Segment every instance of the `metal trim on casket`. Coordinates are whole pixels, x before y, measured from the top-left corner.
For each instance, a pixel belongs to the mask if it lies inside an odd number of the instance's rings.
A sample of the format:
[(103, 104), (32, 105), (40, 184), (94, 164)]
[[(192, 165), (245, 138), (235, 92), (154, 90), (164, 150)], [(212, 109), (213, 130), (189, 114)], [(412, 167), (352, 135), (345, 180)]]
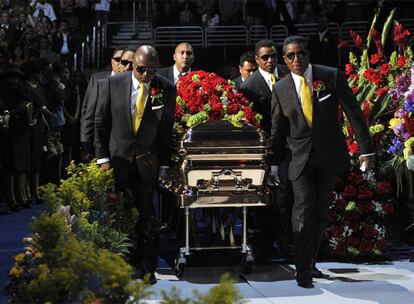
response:
[(217, 120), (196, 125), (181, 136), (175, 136), (172, 147), (172, 155), (173, 165), (168, 178), (162, 183), (177, 195), (179, 207), (189, 206), (194, 207), (256, 206), (269, 204), (271, 200), (266, 182), (270, 166), (269, 167), (270, 142), (266, 134), (261, 130), (249, 124), (238, 127), (233, 126), (228, 120)]

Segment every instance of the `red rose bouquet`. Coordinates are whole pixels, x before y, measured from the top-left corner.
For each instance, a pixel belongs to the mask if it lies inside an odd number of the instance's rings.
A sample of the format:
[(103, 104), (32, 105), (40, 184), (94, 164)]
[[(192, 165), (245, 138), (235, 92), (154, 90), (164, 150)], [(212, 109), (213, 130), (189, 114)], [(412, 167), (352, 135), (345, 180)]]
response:
[(191, 72), (180, 78), (177, 84), (177, 89), (176, 108), (174, 130), (178, 133), (182, 133), (187, 129), (209, 120), (218, 120), (223, 119), (228, 120), (234, 125), (240, 127), (245, 123), (248, 123), (258, 127), (261, 119), (261, 115), (254, 112), (249, 102), (243, 95), (235, 89), (232, 81), (224, 79), (216, 74), (199, 70)]
[(389, 248), (390, 244), (389, 220), (394, 211), (394, 201), (392, 198), (392, 190), (390, 184), (385, 181), (376, 181), (373, 174), (364, 175), (358, 170), (353, 170), (344, 177), (337, 180), (333, 201), (330, 206), (328, 216), (328, 226), (325, 232), (325, 244), (326, 252), (331, 256), (345, 258), (380, 255)]

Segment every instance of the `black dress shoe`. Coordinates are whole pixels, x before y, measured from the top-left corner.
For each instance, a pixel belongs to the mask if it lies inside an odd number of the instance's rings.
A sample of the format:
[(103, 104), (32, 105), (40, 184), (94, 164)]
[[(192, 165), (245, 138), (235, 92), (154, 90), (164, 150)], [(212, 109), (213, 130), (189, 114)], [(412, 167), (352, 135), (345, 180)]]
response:
[(155, 276), (154, 272), (143, 272), (142, 275), (142, 280), (143, 278), (144, 282), (146, 282), (151, 285), (155, 285), (157, 282), (157, 280)]
[(323, 278), (323, 274), (320, 270), (315, 267), (314, 266), (311, 270), (311, 274), (313, 278)]
[(314, 288), (314, 286), (311, 279), (307, 279), (305, 280), (296, 282), (299, 287), (309, 289)]

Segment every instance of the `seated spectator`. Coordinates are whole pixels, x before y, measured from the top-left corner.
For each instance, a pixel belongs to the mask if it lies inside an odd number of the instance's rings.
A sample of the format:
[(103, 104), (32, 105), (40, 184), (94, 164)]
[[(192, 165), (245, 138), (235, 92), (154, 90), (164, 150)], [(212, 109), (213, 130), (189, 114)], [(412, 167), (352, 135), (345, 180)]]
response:
[(6, 34), (6, 38), (9, 46), (13, 48), (18, 38), (18, 32), (17, 32), (15, 24), (11, 23), (10, 15), (8, 11), (3, 11), (1, 17), (1, 21), (0, 28), (4, 30)]
[(100, 0), (96, 1), (95, 2), (95, 8), (94, 6), (95, 12), (95, 18), (97, 22), (99, 21), (101, 25), (105, 25), (107, 23), (108, 19), (108, 15), (110, 11), (110, 0)]
[(6, 28), (0, 28), (0, 52), (6, 54), (9, 58), (10, 56), (12, 48), (7, 38), (7, 33), (5, 29)]
[(303, 10), (303, 12), (301, 12), (298, 19), (298, 23), (303, 24), (316, 23), (316, 17), (314, 13), (313, 6), (314, 5), (310, 2), (308, 2), (304, 5)]
[(55, 52), (51, 49), (49, 39), (45, 36), (41, 36), (39, 40), (40, 45), (39, 52), (39, 58), (45, 58), (49, 60), (49, 62), (54, 63), (52, 62), (60, 61), (60, 57), (58, 53)]
[(220, 18), (218, 14), (216, 14), (214, 8), (209, 8), (206, 13), (205, 12), (202, 16), (202, 25), (206, 27), (213, 26), (218, 26), (220, 22)]
[(27, 58), (21, 45), (17, 45), (14, 50), (14, 51), (11, 56), (9, 61), (11, 65), (12, 64), (13, 64), (17, 66), (21, 66), (23, 64), (27, 61)]
[(52, 31), (55, 32), (56, 30), (56, 23), (57, 19), (53, 6), (50, 4), (45, 0), (41, 0), (35, 1), (37, 0), (32, 0), (30, 5), (34, 8), (33, 17), (37, 18), (41, 18), (42, 14), (43, 14), (49, 18), (49, 19), (52, 23)]
[(225, 1), (218, 1), (219, 10), (220, 14), (220, 23), (224, 25), (232, 25), (239, 24), (241, 19), (241, 7), (242, 1), (238, 0), (229, 0)]

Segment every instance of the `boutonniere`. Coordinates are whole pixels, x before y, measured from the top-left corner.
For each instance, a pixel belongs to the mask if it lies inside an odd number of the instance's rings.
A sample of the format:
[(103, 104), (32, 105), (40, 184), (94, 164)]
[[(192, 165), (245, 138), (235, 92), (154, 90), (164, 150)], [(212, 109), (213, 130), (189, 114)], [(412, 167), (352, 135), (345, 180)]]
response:
[(314, 94), (316, 94), (316, 97), (319, 98), (319, 94), (326, 89), (324, 82), (319, 80), (316, 80), (312, 82), (313, 90)]
[(152, 87), (150, 88), (150, 92), (151, 104), (153, 105), (157, 103), (162, 104), (161, 100), (160, 100), (163, 96), (163, 91), (156, 87)]

